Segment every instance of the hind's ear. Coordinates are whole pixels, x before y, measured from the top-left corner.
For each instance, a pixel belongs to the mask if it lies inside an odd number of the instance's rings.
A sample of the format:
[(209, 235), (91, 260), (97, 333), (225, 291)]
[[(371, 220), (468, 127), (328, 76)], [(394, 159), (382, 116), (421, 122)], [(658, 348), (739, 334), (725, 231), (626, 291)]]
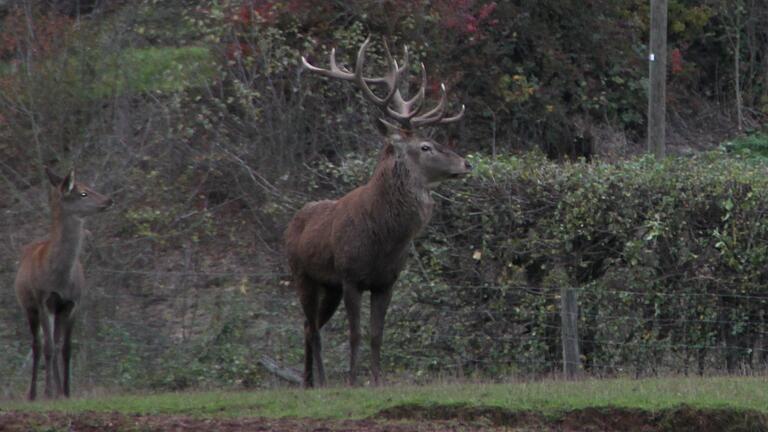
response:
[(45, 171), (48, 177), (49, 181), (51, 185), (57, 187), (61, 185), (63, 180), (61, 177), (56, 174), (47, 166), (45, 166)]
[(62, 191), (68, 194), (71, 193), (74, 188), (75, 180), (75, 174), (74, 169), (71, 169), (67, 176), (64, 178), (61, 184)]

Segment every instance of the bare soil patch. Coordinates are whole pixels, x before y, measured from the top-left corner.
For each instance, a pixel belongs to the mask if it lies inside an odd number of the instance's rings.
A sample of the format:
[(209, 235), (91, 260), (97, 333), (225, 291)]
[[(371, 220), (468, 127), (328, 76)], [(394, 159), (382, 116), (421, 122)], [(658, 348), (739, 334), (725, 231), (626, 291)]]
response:
[(47, 432), (64, 431), (80, 432), (123, 431), (139, 432), (162, 431), (192, 432), (197, 431), (354, 431), (384, 431), (403, 432), (426, 431), (470, 431), (493, 430), (520, 431), (597, 431), (606, 432), (630, 431), (755, 432), (768, 431), (768, 416), (754, 411), (720, 410), (704, 410), (683, 406), (673, 409), (656, 412), (618, 408), (591, 408), (566, 412), (556, 416), (545, 416), (539, 413), (506, 410), (502, 408), (460, 405), (440, 405), (432, 406), (406, 405), (386, 409), (369, 419), (356, 420), (272, 419), (250, 417), (238, 418), (203, 417), (176, 415), (130, 415), (118, 413), (87, 412), (74, 414), (59, 412), (38, 413), (22, 412), (0, 412), (0, 432), (43, 431)]
[(468, 424), (484, 423), (489, 426), (516, 430), (571, 431), (619, 432), (628, 431), (645, 432), (660, 431), (725, 432), (768, 432), (768, 416), (759, 412), (738, 410), (715, 409), (697, 409), (686, 406), (655, 412), (623, 408), (590, 408), (566, 412), (554, 417), (528, 411), (512, 411), (497, 407), (483, 407), (463, 405), (441, 405), (433, 406), (405, 405), (394, 407), (381, 411), (377, 417), (393, 420), (398, 419), (420, 420), (425, 422), (454, 420)]

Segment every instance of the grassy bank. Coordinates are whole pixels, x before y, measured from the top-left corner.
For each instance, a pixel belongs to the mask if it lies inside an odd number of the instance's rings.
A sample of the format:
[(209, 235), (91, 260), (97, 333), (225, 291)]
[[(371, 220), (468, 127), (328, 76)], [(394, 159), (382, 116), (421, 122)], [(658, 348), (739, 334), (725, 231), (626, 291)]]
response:
[(572, 383), (552, 381), (529, 383), (489, 384), (441, 384), (421, 387), (399, 386), (380, 388), (332, 388), (310, 391), (295, 389), (231, 392), (170, 393), (76, 398), (64, 401), (30, 403), (13, 401), (0, 404), (2, 411), (59, 411), (67, 413), (76, 413), (88, 411), (130, 414), (175, 414), (209, 416), (253, 416), (270, 418), (301, 417), (320, 419), (355, 419), (368, 417), (386, 408), (403, 405), (433, 406), (458, 404), (497, 407), (513, 411), (532, 411), (553, 416), (561, 412), (587, 408), (613, 407), (657, 411), (672, 408), (684, 404), (697, 409), (722, 409), (751, 410), (768, 413), (768, 377), (723, 377), (719, 378), (688, 378), (591, 380)]

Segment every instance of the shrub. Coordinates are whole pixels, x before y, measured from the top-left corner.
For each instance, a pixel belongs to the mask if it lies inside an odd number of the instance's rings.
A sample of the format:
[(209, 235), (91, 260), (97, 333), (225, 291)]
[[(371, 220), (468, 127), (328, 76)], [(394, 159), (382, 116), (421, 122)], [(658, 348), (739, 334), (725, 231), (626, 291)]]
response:
[(762, 367), (768, 357), (765, 342), (768, 269), (768, 185), (763, 166), (713, 153), (690, 159), (670, 159), (658, 164), (648, 157), (615, 164), (598, 162), (556, 165), (536, 157), (490, 159), (476, 155), (471, 158), (477, 168), (475, 176), (437, 192), (444, 197), (414, 255), (395, 296), (389, 346), (403, 348), (385, 352), (394, 366), (416, 365), (427, 370), (458, 370), (550, 372), (560, 369), (559, 290), (564, 286), (577, 288), (580, 296), (582, 352), (586, 367), (597, 374), (699, 371)]

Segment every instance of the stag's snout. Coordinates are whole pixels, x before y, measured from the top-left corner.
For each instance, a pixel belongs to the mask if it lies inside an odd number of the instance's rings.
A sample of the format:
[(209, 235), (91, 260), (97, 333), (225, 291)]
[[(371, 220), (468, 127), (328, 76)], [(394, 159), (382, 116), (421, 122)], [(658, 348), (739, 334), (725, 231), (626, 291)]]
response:
[(460, 157), (460, 163), (456, 165), (458, 165), (458, 169), (451, 173), (448, 177), (452, 179), (457, 179), (465, 176), (472, 172), (472, 166), (470, 162)]
[(463, 171), (458, 175), (459, 177), (462, 176), (466, 175), (470, 173), (472, 169), (472, 165), (467, 160), (463, 159)]

